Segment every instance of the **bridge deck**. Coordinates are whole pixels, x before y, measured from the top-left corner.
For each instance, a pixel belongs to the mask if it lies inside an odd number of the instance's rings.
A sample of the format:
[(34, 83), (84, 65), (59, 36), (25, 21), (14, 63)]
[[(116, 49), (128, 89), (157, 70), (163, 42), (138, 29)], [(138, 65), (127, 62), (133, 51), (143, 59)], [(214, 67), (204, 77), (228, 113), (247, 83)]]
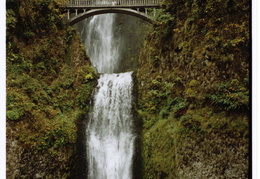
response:
[(63, 5), (64, 8), (73, 9), (79, 8), (80, 9), (85, 8), (89, 9), (100, 8), (141, 8), (158, 7), (159, 5), (159, 0), (68, 0), (66, 4)]

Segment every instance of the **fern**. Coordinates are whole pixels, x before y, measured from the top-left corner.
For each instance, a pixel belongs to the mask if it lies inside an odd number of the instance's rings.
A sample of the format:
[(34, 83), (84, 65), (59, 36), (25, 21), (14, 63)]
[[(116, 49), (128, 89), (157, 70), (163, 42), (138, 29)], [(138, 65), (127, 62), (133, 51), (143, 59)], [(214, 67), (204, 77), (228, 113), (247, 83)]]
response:
[[(233, 110), (245, 108), (248, 109), (249, 107), (249, 91), (241, 85), (239, 81), (237, 79), (233, 79), (230, 83), (222, 83), (215, 85), (216, 89), (217, 90), (211, 93), (212, 94), (207, 94), (204, 96), (205, 98), (210, 100), (213, 105), (217, 105), (218, 107), (223, 108), (227, 110)], [(244, 80), (245, 82), (247, 81), (245, 80)]]

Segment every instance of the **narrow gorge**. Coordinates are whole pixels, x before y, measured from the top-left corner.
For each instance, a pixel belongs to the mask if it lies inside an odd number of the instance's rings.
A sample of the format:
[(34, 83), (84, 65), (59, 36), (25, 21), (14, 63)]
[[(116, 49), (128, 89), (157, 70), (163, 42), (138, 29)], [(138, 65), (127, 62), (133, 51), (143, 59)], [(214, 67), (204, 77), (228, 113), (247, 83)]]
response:
[(251, 59), (250, 50), (251, 46), (250, 25), (250, 1), (244, 0), (237, 2), (230, 0), (182, 0), (176, 1), (166, 0), (160, 1), (160, 6), (156, 11), (152, 11), (155, 18), (150, 24), (138, 18), (123, 14), (102, 14), (87, 18), (71, 27), (66, 20), (66, 13), (60, 8), (64, 0), (37, 0), (19, 1), (7, 0), (6, 75), (6, 134), (7, 138), (6, 147), (6, 176), (11, 179), (24, 178), (131, 179), (172, 179), (215, 178), (250, 178), (250, 149), (251, 143), (250, 86), (251, 78), (250, 67)]

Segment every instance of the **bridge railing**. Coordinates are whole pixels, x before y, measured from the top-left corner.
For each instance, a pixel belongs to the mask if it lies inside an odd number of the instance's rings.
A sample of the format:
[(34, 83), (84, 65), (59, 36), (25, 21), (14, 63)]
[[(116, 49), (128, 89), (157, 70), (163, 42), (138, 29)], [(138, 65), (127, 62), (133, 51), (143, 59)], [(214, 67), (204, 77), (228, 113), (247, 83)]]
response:
[(69, 0), (62, 6), (65, 7), (69, 8), (78, 7), (118, 7), (128, 6), (135, 7), (133, 6), (148, 7), (159, 6), (159, 0)]

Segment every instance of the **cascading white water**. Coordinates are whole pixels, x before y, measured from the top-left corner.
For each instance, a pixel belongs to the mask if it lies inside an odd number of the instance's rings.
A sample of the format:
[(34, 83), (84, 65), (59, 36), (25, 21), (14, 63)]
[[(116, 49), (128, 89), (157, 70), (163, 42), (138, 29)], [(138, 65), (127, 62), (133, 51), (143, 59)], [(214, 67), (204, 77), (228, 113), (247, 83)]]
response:
[(108, 14), (104, 15), (94, 16), (87, 25), (88, 27), (86, 39), (85, 43), (87, 47), (87, 53), (90, 57), (92, 64), (97, 70), (100, 73), (112, 73), (116, 71), (114, 70), (117, 70), (119, 63), (119, 49), (118, 40), (114, 38), (113, 29), (114, 22), (115, 16), (114, 14)]
[(105, 15), (96, 16), (89, 21), (87, 33), (88, 32), (87, 39), (85, 43), (88, 48), (87, 52), (89, 55), (92, 63), (97, 69), (99, 73), (103, 73), (98, 81), (98, 85), (95, 91), (92, 109), (89, 114), (89, 122), (87, 128), (87, 146), (88, 168), (88, 179), (132, 179), (132, 162), (134, 147), (134, 140), (132, 116), (132, 91), (133, 87), (132, 76), (132, 72), (120, 73), (113, 73), (119, 64), (118, 55), (118, 44), (114, 38), (113, 31), (114, 15), (109, 14)]
[(88, 138), (89, 172), (89, 179), (131, 179), (132, 172), (131, 171), (134, 142), (134, 136), (132, 130), (132, 117), (131, 113), (132, 103), (132, 80), (131, 73), (121, 73), (119, 74), (102, 74), (98, 82), (98, 86), (96, 90), (92, 112), (90, 114), (90, 122), (88, 128), (89, 137)]

